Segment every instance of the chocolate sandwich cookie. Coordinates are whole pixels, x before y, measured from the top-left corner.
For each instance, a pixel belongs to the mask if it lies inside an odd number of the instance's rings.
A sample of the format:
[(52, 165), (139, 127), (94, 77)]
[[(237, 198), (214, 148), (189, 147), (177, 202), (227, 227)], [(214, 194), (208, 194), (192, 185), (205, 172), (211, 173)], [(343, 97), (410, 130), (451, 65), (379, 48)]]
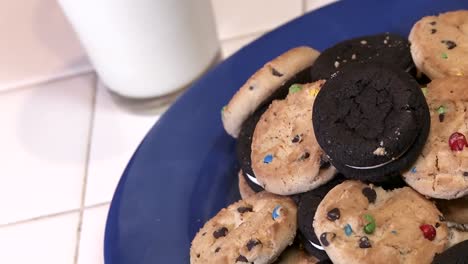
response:
[(342, 173), (347, 177), (375, 183), (387, 182), (399, 178), (400, 171), (406, 169), (416, 160), (428, 136), (430, 124), (430, 117), (428, 107), (423, 94), (416, 81), (407, 73), (400, 69), (384, 64), (358, 64), (345, 67), (333, 78), (327, 81), (316, 98), (313, 108), (313, 126), (318, 143), (330, 158), (331, 163)]
[(422, 194), (431, 197), (443, 199), (454, 199), (468, 195), (468, 144), (467, 140), (468, 132), (468, 116), (467, 112), (468, 102), (468, 77), (447, 77), (434, 80), (428, 86), (426, 90), (426, 98), (430, 109), (431, 123), (430, 131), (428, 140), (416, 162), (403, 173), (403, 177), (409, 185)]
[(252, 189), (247, 182), (243, 174), (242, 170), (240, 170), (238, 174), (239, 188), (239, 192), (242, 199), (245, 199), (256, 194), (257, 192)]
[(338, 264), (344, 263), (349, 264), (385, 263), (430, 264), (436, 253), (441, 253), (445, 248), (448, 242), (448, 229), (441, 214), (433, 203), (409, 187), (405, 187), (389, 191), (357, 181), (348, 180), (338, 185), (328, 192), (318, 207), (313, 222), (316, 235), (333, 263)]
[(345, 179), (343, 175), (338, 174), (330, 181), (316, 189), (312, 190), (301, 195), (298, 207), (298, 217), (297, 215), (299, 235), (298, 236), (307, 252), (311, 255), (322, 261), (328, 260), (329, 258), (320, 243), (319, 240), (315, 234), (314, 229), (312, 224), (315, 213), (320, 203), (327, 193), (337, 185), (342, 183)]
[(468, 241), (464, 241), (452, 247), (441, 253), (436, 255), (432, 263), (433, 264), (468, 264)]
[(273, 263), (276, 264), (325, 264), (327, 263), (321, 262), (316, 258), (313, 256), (309, 255), (303, 250), (302, 245), (296, 242), (292, 245), (286, 248), (286, 250), (282, 252), (278, 259)]
[(409, 36), (412, 56), (418, 69), (426, 74), (429, 78), (434, 79), (449, 76), (468, 76), (468, 46), (465, 44), (468, 43), (468, 10), (460, 10), (451, 12), (444, 13), (437, 16), (430, 16), (424, 17), (414, 24)]
[(447, 221), (468, 225), (468, 196), (460, 198), (451, 200), (446, 200), (442, 199), (436, 200), (436, 205), (443, 214)]
[(407, 72), (415, 72), (415, 68), (410, 51), (410, 45), (406, 38), (395, 34), (385, 33), (376, 35), (364, 36), (355, 38), (338, 43), (322, 52), (316, 60), (312, 67), (311, 74), (312, 80), (329, 79), (335, 73), (347, 65), (352, 65), (362, 63), (386, 63), (391, 64)]
[(310, 84), (295, 84), (290, 87), (288, 96), (283, 100), (275, 100), (262, 115), (256, 125), (252, 139), (251, 151), (251, 166), (257, 180), (266, 191), (282, 195), (290, 195), (304, 192), (316, 188), (330, 180), (335, 174), (334, 166), (325, 165), (328, 160), (316, 141), (311, 122), (312, 116), (312, 104), (324, 81), (318, 81)]
[(261, 192), (233, 204), (222, 210), (202, 227), (193, 239), (190, 251), (190, 261), (192, 264), (201, 263), (270, 263), (274, 261), (286, 247), (292, 243), (295, 236), (297, 225), (296, 214), (297, 216), (297, 207), (290, 198), (276, 195), (269, 193)]
[(229, 102), (222, 110), (222, 119), (223, 125), (227, 133), (236, 138), (240, 131), (242, 125), (247, 118), (259, 108), (273, 94), (287, 83), (292, 81), (289, 85), (296, 82), (301, 82), (296, 78), (303, 76), (309, 77), (310, 67), (318, 56), (319, 52), (309, 47), (302, 46), (289, 50), (266, 64), (247, 80), (245, 84), (239, 89)]

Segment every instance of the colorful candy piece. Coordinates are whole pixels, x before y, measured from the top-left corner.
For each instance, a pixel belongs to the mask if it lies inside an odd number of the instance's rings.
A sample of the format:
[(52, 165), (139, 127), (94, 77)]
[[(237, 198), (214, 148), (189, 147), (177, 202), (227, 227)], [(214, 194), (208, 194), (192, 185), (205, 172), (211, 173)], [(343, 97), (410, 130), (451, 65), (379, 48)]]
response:
[(424, 237), (429, 240), (432, 241), (433, 241), (436, 235), (436, 230), (432, 225), (426, 224), (424, 224), (420, 226), (420, 230), (422, 231)]
[(271, 163), (273, 160), (273, 156), (270, 154), (269, 154), (265, 156), (263, 162), (267, 164)]
[(456, 132), (452, 134), (449, 139), (449, 145), (452, 151), (461, 151), (465, 148), (463, 147), (468, 147), (468, 143), (465, 136), (462, 133)]
[(302, 89), (302, 86), (298, 84), (294, 84), (290, 86), (289, 91), (290, 94), (298, 92)]
[(352, 227), (348, 224), (346, 224), (344, 228), (345, 235), (349, 237), (352, 233), (353, 232)]
[(441, 57), (444, 59), (448, 59), (448, 55), (446, 53), (442, 53)]
[(365, 213), (364, 218), (367, 222), (363, 229), (366, 234), (372, 234), (375, 230), (376, 226), (375, 219), (370, 215)]
[(279, 218), (280, 216), (281, 218), (281, 209), (282, 209), (281, 205), (277, 205), (274, 209), (272, 213), (272, 217), (274, 221), (275, 220)]

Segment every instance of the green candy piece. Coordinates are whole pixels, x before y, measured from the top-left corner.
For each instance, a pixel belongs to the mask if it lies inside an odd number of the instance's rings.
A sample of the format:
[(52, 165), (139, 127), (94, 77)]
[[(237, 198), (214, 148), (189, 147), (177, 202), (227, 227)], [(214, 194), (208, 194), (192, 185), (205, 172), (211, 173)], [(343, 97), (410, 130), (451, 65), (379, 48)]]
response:
[(223, 114), (226, 108), (226, 106), (223, 106), (221, 110), (221, 114)]
[(294, 84), (290, 86), (289, 91), (290, 94), (298, 92), (302, 89), (302, 86), (298, 84)]
[(427, 95), (428, 90), (427, 87), (425, 87), (421, 88), (421, 89), (424, 95)]
[(444, 59), (448, 59), (448, 57), (446, 53), (442, 53), (441, 57)]
[(375, 230), (376, 226), (375, 219), (370, 215), (365, 213), (364, 218), (368, 223), (365, 225), (363, 229), (366, 234), (372, 234)]
[(444, 106), (442, 105), (438, 107), (437, 112), (440, 114), (445, 114), (446, 112), (446, 110)]

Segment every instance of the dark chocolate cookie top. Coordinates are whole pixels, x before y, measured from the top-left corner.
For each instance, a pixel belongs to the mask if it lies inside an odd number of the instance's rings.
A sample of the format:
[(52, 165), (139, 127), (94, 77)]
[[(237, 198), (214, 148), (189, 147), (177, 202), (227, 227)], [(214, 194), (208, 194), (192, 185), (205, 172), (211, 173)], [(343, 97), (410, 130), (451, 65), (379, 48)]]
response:
[(316, 99), (313, 109), (313, 124), (318, 143), (331, 159), (352, 168), (365, 170), (381, 167), (399, 158), (413, 145), (423, 126), (424, 118), (429, 114), (423, 94), (416, 81), (408, 74), (402, 70), (388, 65), (372, 63), (373, 64), (356, 64), (345, 67), (333, 78), (326, 82)]
[(350, 64), (375, 62), (392, 64), (401, 69), (408, 72), (412, 71), (415, 67), (410, 52), (410, 44), (406, 38), (395, 34), (385, 33), (376, 35), (364, 36), (355, 38), (338, 43), (322, 52), (312, 67), (311, 74), (312, 80), (329, 79), (331, 75), (345, 66)]
[(463, 241), (448, 249), (441, 253), (436, 255), (432, 263), (433, 264), (468, 264), (468, 241)]

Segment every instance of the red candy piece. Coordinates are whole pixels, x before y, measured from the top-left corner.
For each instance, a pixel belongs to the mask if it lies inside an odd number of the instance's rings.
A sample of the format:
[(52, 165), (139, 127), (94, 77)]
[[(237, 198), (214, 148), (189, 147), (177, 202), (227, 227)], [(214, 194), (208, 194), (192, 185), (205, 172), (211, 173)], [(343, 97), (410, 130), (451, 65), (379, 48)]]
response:
[(465, 136), (462, 133), (456, 132), (452, 134), (449, 139), (449, 144), (452, 151), (461, 151), (465, 148), (463, 147), (468, 147), (468, 143)]
[(436, 230), (432, 225), (426, 224), (424, 224), (420, 226), (420, 230), (421, 230), (425, 238), (431, 241), (434, 240), (434, 239), (436, 235)]

